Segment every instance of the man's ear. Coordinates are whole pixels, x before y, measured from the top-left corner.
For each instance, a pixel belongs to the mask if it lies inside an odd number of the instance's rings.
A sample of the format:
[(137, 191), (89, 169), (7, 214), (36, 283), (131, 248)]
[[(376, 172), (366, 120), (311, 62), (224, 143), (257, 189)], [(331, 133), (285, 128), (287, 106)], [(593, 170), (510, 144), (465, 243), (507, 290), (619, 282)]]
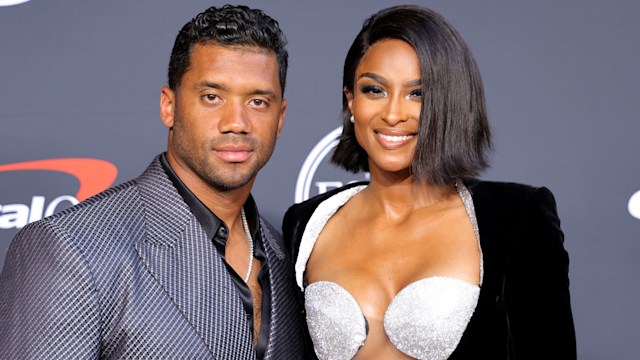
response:
[(174, 122), (175, 100), (175, 92), (167, 86), (163, 86), (161, 90), (160, 101), (160, 116), (162, 121), (164, 125), (170, 129), (173, 127)]

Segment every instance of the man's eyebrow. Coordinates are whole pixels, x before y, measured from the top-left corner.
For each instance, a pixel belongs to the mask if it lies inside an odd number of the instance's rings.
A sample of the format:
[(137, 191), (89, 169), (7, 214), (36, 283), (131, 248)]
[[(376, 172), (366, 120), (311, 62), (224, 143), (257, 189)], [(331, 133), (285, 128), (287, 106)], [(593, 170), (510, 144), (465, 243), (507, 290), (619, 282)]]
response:
[(209, 88), (221, 90), (226, 90), (226, 86), (223, 86), (225, 85), (214, 82), (208, 81), (202, 81), (195, 86), (198, 88)]
[(265, 89), (257, 89), (252, 92), (253, 95), (263, 95), (276, 98), (276, 94), (274, 91)]
[[(225, 91), (229, 89), (223, 84), (218, 83), (210, 81), (202, 81), (195, 86), (198, 88), (207, 88)], [(266, 89), (256, 89), (249, 92), (250, 95), (262, 95), (272, 97), (277, 97), (275, 91)]]

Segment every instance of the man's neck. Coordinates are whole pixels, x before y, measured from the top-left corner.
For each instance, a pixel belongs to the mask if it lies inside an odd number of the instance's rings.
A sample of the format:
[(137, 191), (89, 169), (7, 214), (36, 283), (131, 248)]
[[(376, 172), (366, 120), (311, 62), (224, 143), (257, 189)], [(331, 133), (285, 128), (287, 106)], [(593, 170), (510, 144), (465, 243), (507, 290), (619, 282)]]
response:
[(221, 189), (210, 184), (193, 172), (179, 166), (171, 156), (167, 153), (167, 161), (174, 173), (185, 186), (211, 211), (228, 226), (232, 229), (235, 222), (240, 219), (240, 213), (243, 206), (249, 197), (255, 178), (251, 179), (247, 184), (235, 189)]

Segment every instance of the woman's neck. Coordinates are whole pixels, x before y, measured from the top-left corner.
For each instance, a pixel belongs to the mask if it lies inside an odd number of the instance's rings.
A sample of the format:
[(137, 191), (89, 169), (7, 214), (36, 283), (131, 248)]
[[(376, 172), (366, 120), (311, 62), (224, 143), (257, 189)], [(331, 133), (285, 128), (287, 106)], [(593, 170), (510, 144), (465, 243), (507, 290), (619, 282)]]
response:
[(422, 209), (436, 205), (451, 197), (451, 195), (456, 193), (454, 186), (449, 184), (441, 185), (434, 185), (427, 182), (417, 181), (412, 175), (404, 176), (378, 176), (371, 173), (371, 180), (367, 189), (363, 191), (362, 200), (366, 202), (367, 208), (379, 213), (382, 211), (390, 220), (405, 218), (418, 209)]

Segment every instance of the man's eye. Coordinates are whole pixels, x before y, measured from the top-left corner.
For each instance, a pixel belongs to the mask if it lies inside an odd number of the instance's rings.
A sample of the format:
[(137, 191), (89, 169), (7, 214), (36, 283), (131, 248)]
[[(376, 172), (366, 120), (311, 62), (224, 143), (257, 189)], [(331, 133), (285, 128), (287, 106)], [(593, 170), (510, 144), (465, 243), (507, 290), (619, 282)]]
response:
[(213, 103), (219, 100), (218, 96), (214, 94), (207, 94), (203, 96), (203, 98), (206, 102)]
[(254, 99), (252, 100), (251, 101), (252, 105), (256, 106), (257, 107), (265, 107), (269, 105), (268, 102), (262, 99)]

